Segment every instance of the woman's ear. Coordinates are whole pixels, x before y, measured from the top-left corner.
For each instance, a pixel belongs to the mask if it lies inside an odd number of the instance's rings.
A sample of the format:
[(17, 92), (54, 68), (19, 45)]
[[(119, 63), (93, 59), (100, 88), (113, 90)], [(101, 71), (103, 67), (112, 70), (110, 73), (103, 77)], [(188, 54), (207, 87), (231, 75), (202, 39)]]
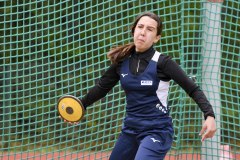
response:
[(154, 41), (154, 43), (156, 43), (160, 40), (161, 36), (162, 35), (158, 35), (158, 37), (157, 35)]

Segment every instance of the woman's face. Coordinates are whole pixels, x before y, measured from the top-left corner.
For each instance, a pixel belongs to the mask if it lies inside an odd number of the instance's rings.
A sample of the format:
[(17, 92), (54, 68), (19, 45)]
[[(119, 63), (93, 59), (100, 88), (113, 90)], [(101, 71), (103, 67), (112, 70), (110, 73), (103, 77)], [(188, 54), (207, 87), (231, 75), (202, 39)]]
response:
[(143, 52), (150, 48), (154, 43), (157, 43), (160, 38), (160, 35), (157, 35), (157, 22), (153, 19), (147, 16), (142, 16), (144, 17), (141, 17), (136, 26), (134, 30), (134, 36), (133, 34), (134, 39), (134, 43), (136, 47), (136, 51), (139, 52)]

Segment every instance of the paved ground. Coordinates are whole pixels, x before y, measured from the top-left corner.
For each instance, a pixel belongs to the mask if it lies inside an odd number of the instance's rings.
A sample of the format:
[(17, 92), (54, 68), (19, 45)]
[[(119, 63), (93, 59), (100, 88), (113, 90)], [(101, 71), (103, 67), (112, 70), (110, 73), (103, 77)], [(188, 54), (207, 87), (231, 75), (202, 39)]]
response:
[[(48, 153), (44, 154), (27, 152), (21, 153), (17, 153), (11, 152), (13, 153), (4, 153), (0, 154), (0, 159), (3, 160), (108, 160), (109, 156), (109, 153), (105, 152), (99, 153), (96, 154), (91, 152), (79, 153), (58, 152), (52, 153)], [(167, 160), (201, 160), (201, 159), (200, 155), (184, 154), (176, 156), (168, 156), (164, 159)], [(227, 158), (228, 156), (224, 157), (226, 158), (219, 159), (224, 160), (240, 160), (240, 154), (236, 155), (232, 155), (232, 159)]]

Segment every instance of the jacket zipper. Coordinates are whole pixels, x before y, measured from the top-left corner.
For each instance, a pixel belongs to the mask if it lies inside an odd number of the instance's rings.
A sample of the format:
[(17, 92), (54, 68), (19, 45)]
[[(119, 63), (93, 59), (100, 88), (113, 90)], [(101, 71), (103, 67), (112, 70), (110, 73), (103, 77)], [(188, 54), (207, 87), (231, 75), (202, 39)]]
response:
[(138, 74), (139, 69), (140, 59), (138, 59), (137, 72)]

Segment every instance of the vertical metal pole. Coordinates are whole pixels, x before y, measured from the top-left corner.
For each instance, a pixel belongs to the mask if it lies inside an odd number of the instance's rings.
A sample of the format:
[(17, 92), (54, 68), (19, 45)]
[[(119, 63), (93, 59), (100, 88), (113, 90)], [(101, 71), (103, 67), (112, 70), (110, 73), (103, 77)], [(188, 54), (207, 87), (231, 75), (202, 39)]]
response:
[(210, 139), (205, 140), (202, 144), (202, 160), (218, 160), (220, 153), (220, 109), (221, 105), (220, 96), (220, 79), (221, 79), (220, 75), (221, 69), (220, 71), (221, 49), (221, 7), (222, 3), (219, 1), (218, 3), (214, 3), (209, 1), (204, 3), (203, 8), (204, 6), (203, 33), (203, 45), (202, 54), (203, 58), (202, 71), (202, 88), (204, 92), (208, 98), (213, 107), (214, 111), (216, 115), (216, 124), (218, 129), (214, 137)]

